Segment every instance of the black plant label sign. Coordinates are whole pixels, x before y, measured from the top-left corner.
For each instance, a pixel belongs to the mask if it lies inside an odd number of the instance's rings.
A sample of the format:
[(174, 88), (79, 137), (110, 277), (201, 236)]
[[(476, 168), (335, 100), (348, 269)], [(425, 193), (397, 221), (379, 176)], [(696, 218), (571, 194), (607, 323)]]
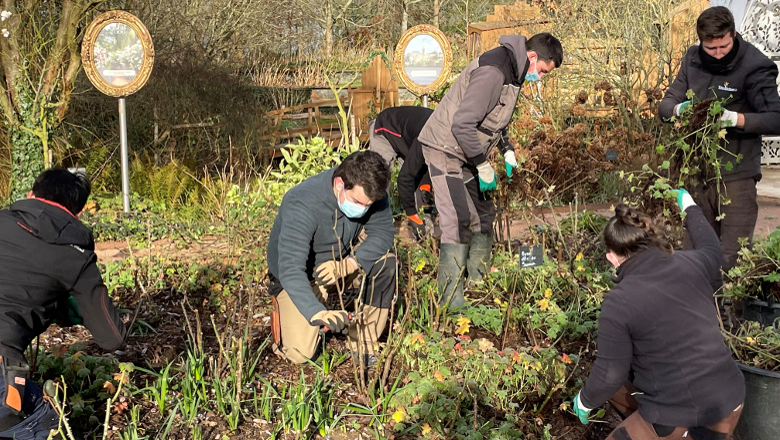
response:
[(529, 246), (521, 246), (519, 249), (519, 266), (521, 269), (525, 268), (529, 268), (541, 266), (543, 263), (543, 247), (540, 243), (539, 245)]

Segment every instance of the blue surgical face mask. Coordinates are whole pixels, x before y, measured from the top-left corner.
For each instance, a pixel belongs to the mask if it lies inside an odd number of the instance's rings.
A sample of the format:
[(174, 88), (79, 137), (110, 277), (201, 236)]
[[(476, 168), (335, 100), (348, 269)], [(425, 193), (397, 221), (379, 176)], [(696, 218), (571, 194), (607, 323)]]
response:
[(534, 71), (532, 72), (527, 72), (525, 76), (525, 80), (531, 82), (540, 81), (541, 79), (540, 75), (538, 74), (537, 67), (537, 63), (538, 62), (534, 61)]
[(352, 218), (360, 218), (364, 216), (367, 212), (370, 206), (362, 206), (352, 202), (347, 199), (345, 194), (344, 197), (345, 199), (343, 203), (339, 202), (339, 208), (347, 217)]

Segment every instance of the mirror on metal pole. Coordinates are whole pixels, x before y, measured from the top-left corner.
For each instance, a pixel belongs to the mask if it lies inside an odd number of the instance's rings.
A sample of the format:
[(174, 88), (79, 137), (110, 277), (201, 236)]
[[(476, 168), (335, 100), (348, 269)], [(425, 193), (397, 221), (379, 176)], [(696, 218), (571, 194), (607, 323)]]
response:
[(86, 74), (96, 88), (107, 95), (119, 98), (118, 107), (119, 113), (122, 187), (123, 208), (126, 213), (130, 211), (129, 159), (129, 149), (127, 139), (127, 110), (125, 98), (141, 89), (148, 80), (154, 63), (154, 48), (149, 32), (140, 20), (133, 15), (123, 11), (114, 10), (103, 13), (90, 23), (85, 32), (82, 47), (82, 60)]

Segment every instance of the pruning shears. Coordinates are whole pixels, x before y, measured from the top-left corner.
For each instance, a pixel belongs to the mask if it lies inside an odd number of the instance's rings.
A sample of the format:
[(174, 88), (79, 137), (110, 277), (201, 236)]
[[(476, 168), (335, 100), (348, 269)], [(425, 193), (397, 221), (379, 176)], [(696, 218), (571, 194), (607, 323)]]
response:
[[(363, 314), (363, 311), (361, 311), (354, 315), (352, 314), (348, 314), (348, 318), (350, 322), (350, 323), (355, 321), (357, 318)], [(327, 327), (327, 326), (323, 326), (322, 329), (322, 333), (327, 332), (331, 330)]]

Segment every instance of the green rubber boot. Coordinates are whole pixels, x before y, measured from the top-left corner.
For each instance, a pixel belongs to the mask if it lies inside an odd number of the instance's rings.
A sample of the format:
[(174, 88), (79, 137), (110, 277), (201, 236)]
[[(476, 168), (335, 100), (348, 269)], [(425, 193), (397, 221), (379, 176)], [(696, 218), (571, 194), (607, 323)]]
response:
[(493, 241), (492, 235), (477, 233), (472, 236), (467, 262), (467, 286), (471, 287), (483, 280), (490, 267)]
[(437, 280), (440, 297), (439, 307), (447, 307), (449, 311), (465, 306), (465, 299), (463, 293), (463, 280), (469, 249), (469, 245), (461, 244), (441, 243)]

